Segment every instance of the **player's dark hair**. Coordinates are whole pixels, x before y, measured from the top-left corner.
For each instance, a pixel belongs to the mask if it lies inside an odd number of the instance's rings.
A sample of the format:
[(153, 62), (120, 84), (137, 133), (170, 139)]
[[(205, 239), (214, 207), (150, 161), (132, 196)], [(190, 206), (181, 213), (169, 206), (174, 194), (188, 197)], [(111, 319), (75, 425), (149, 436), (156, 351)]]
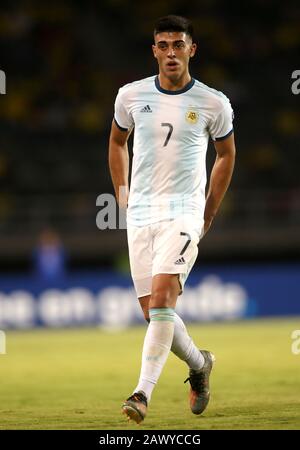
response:
[(181, 16), (173, 15), (169, 15), (160, 18), (156, 21), (154, 29), (154, 36), (159, 33), (164, 32), (183, 32), (190, 36), (193, 41), (193, 27), (191, 21), (186, 18)]

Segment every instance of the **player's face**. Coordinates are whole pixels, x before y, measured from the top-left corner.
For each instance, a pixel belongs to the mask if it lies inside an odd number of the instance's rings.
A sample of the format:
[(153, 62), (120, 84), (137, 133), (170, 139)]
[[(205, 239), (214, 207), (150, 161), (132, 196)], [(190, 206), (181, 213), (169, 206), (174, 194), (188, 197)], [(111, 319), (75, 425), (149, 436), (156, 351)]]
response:
[(155, 43), (152, 47), (154, 56), (157, 59), (160, 71), (162, 74), (171, 80), (175, 80), (181, 78), (188, 70), (189, 59), (194, 56), (196, 49), (196, 44), (193, 44), (191, 38), (183, 32), (162, 32), (155, 35)]

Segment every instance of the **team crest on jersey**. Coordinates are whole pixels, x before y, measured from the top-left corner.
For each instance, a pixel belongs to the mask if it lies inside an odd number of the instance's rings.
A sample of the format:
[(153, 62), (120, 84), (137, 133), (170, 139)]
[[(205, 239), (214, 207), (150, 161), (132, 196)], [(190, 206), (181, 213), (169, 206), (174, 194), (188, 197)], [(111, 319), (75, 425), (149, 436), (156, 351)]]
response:
[(199, 116), (198, 112), (197, 112), (193, 110), (188, 110), (185, 116), (187, 122), (192, 124), (196, 124), (198, 122)]

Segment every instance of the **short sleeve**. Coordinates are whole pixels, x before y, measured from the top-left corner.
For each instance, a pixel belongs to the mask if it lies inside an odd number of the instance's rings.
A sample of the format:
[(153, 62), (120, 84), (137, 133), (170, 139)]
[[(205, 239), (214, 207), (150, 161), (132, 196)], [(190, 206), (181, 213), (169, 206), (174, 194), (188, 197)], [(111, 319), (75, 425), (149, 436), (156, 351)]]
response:
[(119, 129), (123, 131), (127, 131), (129, 129), (134, 125), (133, 120), (131, 115), (128, 111), (125, 104), (124, 99), (124, 94), (123, 96), (120, 89), (119, 92), (117, 96), (115, 101), (114, 114), (114, 118), (115, 122)]
[(209, 129), (209, 132), (213, 140), (216, 141), (224, 139), (228, 137), (233, 131), (233, 121), (234, 115), (233, 110), (230, 103), (227, 98), (222, 104), (222, 108), (220, 112), (216, 114), (214, 118), (211, 122)]

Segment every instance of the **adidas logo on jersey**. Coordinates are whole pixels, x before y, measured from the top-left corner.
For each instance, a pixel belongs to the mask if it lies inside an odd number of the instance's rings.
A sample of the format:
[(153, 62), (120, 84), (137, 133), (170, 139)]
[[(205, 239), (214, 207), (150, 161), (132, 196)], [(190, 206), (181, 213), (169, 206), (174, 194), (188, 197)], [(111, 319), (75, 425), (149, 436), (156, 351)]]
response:
[(177, 261), (176, 260), (174, 264), (179, 265), (185, 264), (186, 263), (184, 258), (183, 257), (179, 258)]
[(152, 110), (149, 105), (147, 105), (141, 109), (140, 112), (152, 113)]

